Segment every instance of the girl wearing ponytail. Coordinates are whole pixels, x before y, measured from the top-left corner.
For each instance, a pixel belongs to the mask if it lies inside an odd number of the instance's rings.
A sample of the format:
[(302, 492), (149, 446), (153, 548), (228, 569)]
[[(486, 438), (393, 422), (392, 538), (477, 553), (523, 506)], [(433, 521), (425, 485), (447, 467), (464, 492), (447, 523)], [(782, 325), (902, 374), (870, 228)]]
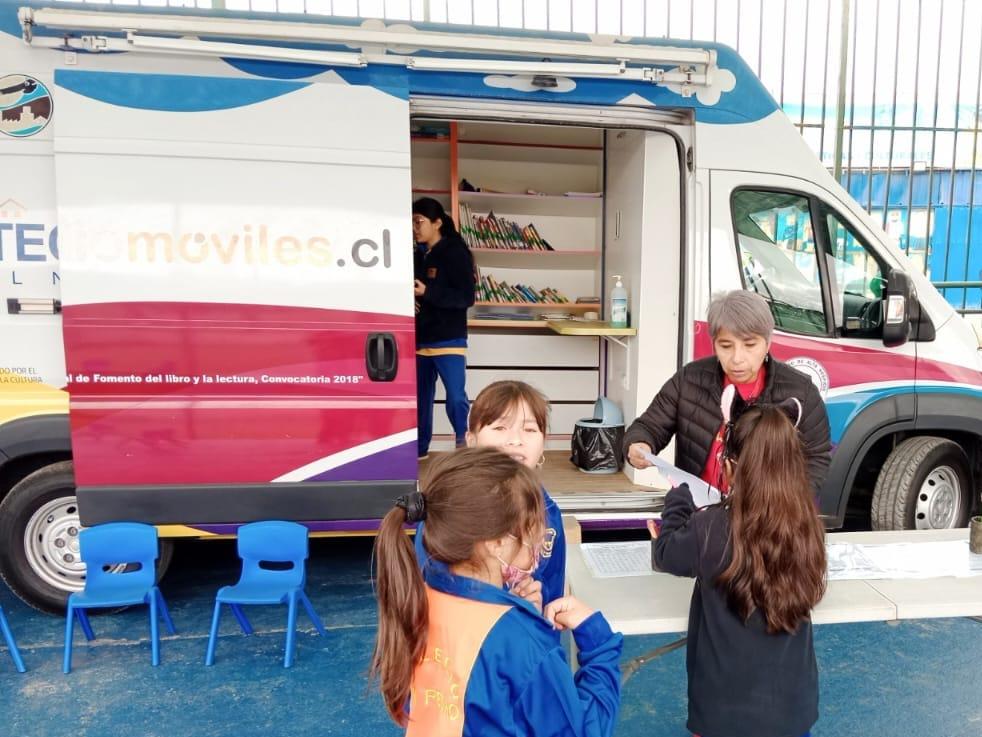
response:
[[(497, 449), (475, 448), (444, 455), (433, 462), (421, 482), (422, 491), (402, 497), (382, 521), (375, 549), (379, 622), (372, 667), (391, 718), (411, 736), (444, 737), (485, 734), (512, 735), (540, 734), (607, 737), (613, 733), (619, 704), (621, 636), (612, 632), (604, 617), (570, 596), (552, 601), (542, 614), (530, 603), (502, 588), (505, 580), (518, 581), (535, 569), (545, 531), (543, 498), (533, 472)], [(580, 669), (575, 679), (553, 631), (570, 629), (579, 650)], [(427, 565), (421, 570), (405, 526), (425, 520)]]
[(824, 528), (816, 510), (805, 457), (796, 427), (802, 406), (793, 399), (778, 405), (752, 405), (726, 426), (722, 465), (732, 491), (724, 502), (697, 512), (686, 484), (671, 491), (666, 498), (660, 532), (652, 526), (654, 566), (666, 572), (697, 579), (690, 608), (687, 661), (689, 698), (688, 729), (702, 737), (783, 737), (806, 735), (818, 717), (818, 681), (810, 612), (824, 595), (826, 567)]

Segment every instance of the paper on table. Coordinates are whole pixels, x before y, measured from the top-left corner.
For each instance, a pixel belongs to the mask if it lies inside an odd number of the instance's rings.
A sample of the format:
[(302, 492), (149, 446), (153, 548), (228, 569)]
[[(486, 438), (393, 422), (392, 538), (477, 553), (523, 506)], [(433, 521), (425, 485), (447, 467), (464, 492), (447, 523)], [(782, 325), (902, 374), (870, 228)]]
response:
[(651, 541), (633, 541), (631, 542), (601, 543), (584, 543), (579, 546), (584, 559), (594, 578), (608, 578), (632, 576), (653, 575), (651, 567)]
[(661, 474), (666, 477), (676, 486), (687, 482), (696, 507), (704, 507), (721, 502), (721, 495), (718, 489), (708, 484), (697, 476), (681, 470), (651, 453), (646, 452), (642, 455), (659, 470)]
[(870, 580), (930, 578), (952, 576), (961, 577), (982, 575), (982, 556), (974, 556), (969, 552), (967, 540), (957, 541), (939, 541), (908, 543), (869, 544), (839, 543), (827, 545), (828, 575), (829, 580), (866, 579)]

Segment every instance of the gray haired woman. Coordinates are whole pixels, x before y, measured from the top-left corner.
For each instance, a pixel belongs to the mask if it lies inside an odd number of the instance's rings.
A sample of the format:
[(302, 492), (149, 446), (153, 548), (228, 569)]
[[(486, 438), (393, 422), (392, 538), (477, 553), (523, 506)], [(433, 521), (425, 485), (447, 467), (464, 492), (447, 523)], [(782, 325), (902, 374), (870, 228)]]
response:
[(824, 403), (817, 389), (807, 376), (769, 355), (774, 322), (768, 303), (756, 293), (738, 290), (715, 296), (708, 309), (708, 324), (716, 355), (686, 364), (663, 386), (648, 408), (627, 430), (623, 444), (628, 463), (639, 469), (651, 465), (643, 455), (661, 451), (676, 436), (676, 465), (682, 470), (693, 474), (727, 492), (721, 457), (726, 426), (721, 408), (721, 401), (725, 387), (733, 384), (735, 411), (757, 402), (776, 404), (792, 399), (797, 400), (801, 409), (798, 427), (808, 465), (809, 476), (816, 493), (820, 490), (828, 471), (831, 447), (828, 419)]

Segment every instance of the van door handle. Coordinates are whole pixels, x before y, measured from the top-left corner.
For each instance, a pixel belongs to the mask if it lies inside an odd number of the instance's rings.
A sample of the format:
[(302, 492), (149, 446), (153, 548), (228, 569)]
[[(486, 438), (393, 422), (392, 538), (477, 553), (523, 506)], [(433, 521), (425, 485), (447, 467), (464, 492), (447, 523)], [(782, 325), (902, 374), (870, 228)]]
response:
[(367, 336), (365, 348), (366, 367), (369, 380), (390, 382), (396, 378), (398, 367), (398, 357), (397, 344), (394, 337), (391, 333), (372, 333)]
[(10, 315), (19, 314), (25, 315), (32, 314), (57, 314), (61, 312), (61, 301), (56, 299), (40, 298), (7, 298), (7, 310)]

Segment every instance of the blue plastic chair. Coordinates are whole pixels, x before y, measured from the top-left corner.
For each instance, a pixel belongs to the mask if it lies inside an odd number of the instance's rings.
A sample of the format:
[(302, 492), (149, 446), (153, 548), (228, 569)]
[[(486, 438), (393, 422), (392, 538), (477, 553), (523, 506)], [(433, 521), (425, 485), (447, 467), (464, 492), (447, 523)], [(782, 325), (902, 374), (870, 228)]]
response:
[(26, 668), (9, 625), (2, 606), (0, 606), (0, 629), (2, 629), (3, 635), (17, 670), (22, 673), (26, 672)]
[(241, 607), (243, 605), (266, 605), (287, 604), (288, 610), (284, 667), (291, 667), (294, 658), (297, 611), (298, 603), (302, 604), (319, 635), (327, 634), (304, 591), (305, 581), (305, 562), (308, 557), (308, 533), (305, 527), (294, 522), (278, 521), (264, 521), (244, 525), (238, 530), (237, 547), (242, 563), (240, 579), (235, 585), (223, 587), (217, 593), (206, 654), (205, 665), (213, 665), (222, 604), (228, 604), (245, 634), (250, 635), (254, 632)]
[(159, 664), (159, 643), (158, 616), (162, 615), (168, 631), (175, 635), (175, 629), (162, 594), (156, 585), (156, 561), (159, 552), (156, 528), (142, 523), (119, 522), (100, 525), (82, 530), (79, 535), (80, 555), (86, 566), (86, 578), (84, 591), (70, 594), (67, 607), (63, 669), (66, 674), (71, 670), (72, 645), (74, 624), (77, 619), (88, 641), (94, 640), (94, 634), (85, 610), (96, 608), (112, 608), (143, 604), (149, 604), (149, 618), (153, 667)]

